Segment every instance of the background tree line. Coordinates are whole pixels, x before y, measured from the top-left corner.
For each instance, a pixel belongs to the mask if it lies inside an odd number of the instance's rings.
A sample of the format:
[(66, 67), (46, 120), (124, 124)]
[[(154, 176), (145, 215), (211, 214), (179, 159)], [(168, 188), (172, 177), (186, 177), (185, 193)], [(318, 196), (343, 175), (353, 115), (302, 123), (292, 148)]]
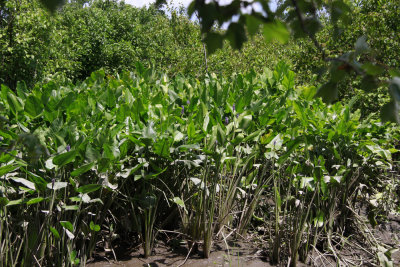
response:
[[(0, 82), (14, 89), (19, 81), (23, 81), (30, 87), (56, 74), (73, 81), (82, 81), (94, 71), (103, 68), (108, 74), (112, 75), (122, 71), (135, 69), (136, 62), (140, 62), (145, 66), (152, 66), (173, 76), (179, 73), (200, 76), (206, 71), (202, 41), (204, 36), (198, 23), (190, 20), (184, 10), (160, 9), (154, 5), (147, 8), (137, 8), (116, 0), (108, 1), (71, 1), (62, 7), (52, 16), (38, 1), (16, 0), (0, 0), (0, 58), (2, 67), (0, 71)], [(379, 67), (372, 66), (370, 71), (382, 73), (387, 77), (399, 73), (389, 73), (399, 68), (400, 38), (398, 32), (400, 20), (400, 4), (393, 0), (364, 0), (349, 2), (352, 12), (345, 28), (339, 29), (330, 16), (321, 12), (320, 20), (324, 27), (315, 35), (328, 57), (336, 57), (352, 50), (358, 38), (364, 36), (372, 49), (362, 56), (367, 60), (372, 59)], [(235, 72), (261, 71), (266, 67), (272, 68), (281, 60), (288, 62), (297, 74), (297, 79), (301, 84), (317, 86), (329, 80), (328, 74), (323, 74), (327, 67), (312, 41), (308, 39), (290, 39), (285, 45), (275, 41), (266, 43), (260, 30), (239, 50), (232, 49), (225, 40), (222, 48), (207, 56), (207, 71), (229, 75)], [(363, 113), (367, 114), (387, 102), (389, 97), (378, 88), (378, 98), (372, 97), (369, 93), (361, 94), (359, 90), (377, 81), (373, 79), (362, 80), (344, 66), (342, 71), (337, 74), (341, 80), (339, 84), (339, 99), (350, 98), (355, 95), (359, 95), (359, 104), (363, 106)], [(288, 10), (282, 2), (277, 12), (282, 17), (288, 16)], [(217, 29), (221, 34), (225, 30)], [(337, 38), (330, 38), (333, 34)]]

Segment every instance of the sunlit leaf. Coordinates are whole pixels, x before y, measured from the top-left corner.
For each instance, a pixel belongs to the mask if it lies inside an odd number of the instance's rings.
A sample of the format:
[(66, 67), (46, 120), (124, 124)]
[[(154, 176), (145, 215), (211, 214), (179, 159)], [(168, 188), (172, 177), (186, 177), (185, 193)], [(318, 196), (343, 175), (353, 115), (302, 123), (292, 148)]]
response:
[(267, 42), (270, 42), (274, 40), (284, 44), (288, 42), (289, 38), (289, 32), (286, 27), (283, 23), (279, 21), (274, 21), (276, 22), (271, 22), (264, 24), (263, 28), (263, 32), (264, 38)]

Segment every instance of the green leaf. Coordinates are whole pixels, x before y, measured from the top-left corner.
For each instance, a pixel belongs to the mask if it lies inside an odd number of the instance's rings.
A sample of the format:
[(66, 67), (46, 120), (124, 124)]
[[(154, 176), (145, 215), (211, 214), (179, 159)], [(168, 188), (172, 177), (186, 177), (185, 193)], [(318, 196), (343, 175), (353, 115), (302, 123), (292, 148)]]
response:
[(77, 253), (75, 250), (73, 250), (70, 255), (70, 262), (74, 265), (80, 264), (79, 263), (80, 261), (77, 257), (76, 259)]
[(364, 36), (359, 37), (355, 44), (355, 47), (356, 55), (360, 55), (364, 53), (369, 51), (369, 46), (366, 41), (366, 36), (362, 35)]
[(42, 197), (39, 197), (31, 199), (26, 202), (27, 205), (35, 204), (43, 201), (45, 199)]
[(24, 200), (23, 199), (19, 199), (17, 200), (12, 200), (8, 202), (6, 206), (10, 206), (17, 205), (24, 203)]
[(303, 140), (302, 137), (298, 137), (294, 140), (291, 140), (287, 146), (286, 152), (280, 156), (278, 160), (278, 164), (282, 164), (291, 154), (294, 151), (299, 147)]
[(178, 197), (174, 197), (173, 200), (173, 202), (180, 206), (180, 207), (184, 208), (185, 206), (185, 205), (182, 199)]
[(187, 132), (189, 139), (194, 139), (195, 137), (195, 133), (196, 133), (195, 129), (195, 125), (194, 125), (193, 121), (189, 123), (188, 127)]
[(66, 221), (60, 221), (61, 226), (66, 229), (70, 231), (71, 232), (73, 232), (74, 231), (73, 226), (71, 223), (72, 222)]
[(42, 101), (35, 96), (34, 95), (30, 95), (27, 99), (25, 103), (25, 107), (24, 108), (26, 113), (32, 117), (32, 118), (36, 117), (41, 114), (44, 108)]
[(367, 75), (366, 75), (362, 78), (361, 83), (361, 89), (362, 89), (367, 92), (370, 92), (378, 87), (378, 85), (374, 77), (375, 76)]
[(244, 135), (241, 133), (239, 133), (232, 141), (231, 139), (231, 143), (236, 146), (236, 145), (240, 144), (243, 140), (244, 139)]
[(169, 158), (170, 156), (170, 149), (171, 143), (169, 139), (164, 138), (160, 140), (159, 140), (153, 145), (154, 149), (154, 153), (155, 153), (160, 156), (165, 158)]
[(8, 173), (12, 172), (16, 170), (21, 167), (19, 165), (12, 163), (14, 164), (11, 164), (0, 167), (0, 177)]
[(241, 49), (243, 45), (243, 43), (247, 41), (247, 38), (245, 30), (243, 24), (234, 22), (231, 22), (225, 35), (226, 37), (229, 41), (231, 46), (235, 49)]
[(255, 35), (259, 29), (261, 23), (263, 22), (259, 20), (259, 19), (252, 15), (246, 15), (246, 24), (248, 31), (250, 35), (251, 36)]
[(338, 98), (338, 89), (336, 83), (330, 82), (329, 82), (323, 85), (319, 88), (315, 97), (321, 97), (324, 102), (327, 103), (331, 103)]
[(76, 189), (77, 192), (84, 194), (90, 193), (98, 190), (102, 187), (102, 185), (96, 184), (87, 184), (89, 185), (84, 185)]
[(80, 175), (87, 172), (88, 171), (92, 169), (95, 164), (95, 162), (91, 162), (91, 163), (84, 165), (77, 169), (71, 172), (71, 176), (75, 177), (76, 176)]
[(75, 158), (77, 154), (75, 150), (71, 150), (71, 151), (63, 153), (54, 157), (53, 159), (53, 163), (56, 165), (61, 166), (65, 165), (73, 161)]
[(100, 231), (100, 226), (96, 224), (95, 225), (93, 221), (91, 221), (90, 224), (90, 228), (91, 230), (96, 232)]
[(28, 174), (31, 181), (34, 182), (36, 189), (40, 190), (41, 191), (45, 191), (46, 189), (47, 181), (45, 180), (41, 177), (35, 174), (24, 169), (24, 171)]
[(96, 150), (90, 143), (86, 146), (85, 157), (89, 162), (93, 162), (99, 159), (100, 159), (101, 156), (99, 151), (97, 150)]
[(258, 130), (245, 137), (242, 141), (242, 142), (246, 142), (250, 140), (252, 140), (259, 137), (260, 135), (264, 133), (265, 130)]
[(204, 39), (207, 49), (207, 52), (210, 54), (214, 53), (215, 51), (222, 48), (223, 44), (223, 36), (220, 35), (220, 34), (213, 32), (209, 32)]
[(277, 20), (277, 21), (264, 24), (263, 29), (263, 31), (264, 39), (268, 42), (275, 40), (283, 44), (287, 43), (289, 39), (289, 32), (286, 27), (281, 21)]
[(0, 197), (0, 207), (6, 206), (9, 202), (9, 200), (5, 197)]
[(40, 0), (43, 6), (51, 12), (55, 12), (57, 8), (58, 8), (65, 4), (65, 0)]
[(153, 127), (154, 123), (152, 122), (150, 122), (147, 127), (145, 127), (142, 134), (143, 138), (148, 139), (155, 140), (157, 136), (157, 134)]
[(366, 71), (367, 74), (375, 76), (378, 75), (382, 74), (384, 72), (384, 68), (380, 66), (374, 64), (370, 62), (368, 62), (364, 64), (363, 63), (362, 68), (365, 72)]
[(60, 239), (60, 236), (58, 231), (54, 228), (50, 226), (50, 231), (52, 232), (56, 239)]
[(396, 102), (392, 101), (383, 106), (381, 110), (381, 118), (383, 122), (391, 122), (400, 123), (399, 114), (399, 110), (398, 105)]
[(319, 210), (318, 211), (316, 217), (314, 219), (314, 226), (317, 227), (322, 227), (324, 224), (324, 215), (323, 211)]
[(241, 115), (240, 117), (239, 115), (238, 122), (238, 128), (245, 130), (247, 129), (252, 121), (252, 115)]
[(23, 108), (21, 100), (11, 92), (8, 92), (7, 95), (7, 100), (11, 110), (14, 113), (12, 114), (16, 114), (18, 112), (23, 110)]

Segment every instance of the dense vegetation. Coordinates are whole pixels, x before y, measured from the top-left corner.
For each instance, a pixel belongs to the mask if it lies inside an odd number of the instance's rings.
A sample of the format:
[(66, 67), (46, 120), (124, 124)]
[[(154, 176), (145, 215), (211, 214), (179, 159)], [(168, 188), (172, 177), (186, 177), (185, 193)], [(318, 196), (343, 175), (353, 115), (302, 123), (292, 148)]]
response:
[[(142, 242), (145, 257), (149, 256), (161, 230), (177, 230), (192, 252), (201, 244), (203, 255), (208, 258), (213, 240), (232, 230), (237, 239), (257, 225), (265, 227), (264, 245), (271, 262), (296, 265), (296, 259), (306, 261), (311, 250), (330, 250), (338, 264), (344, 263), (339, 252), (344, 239), (354, 234), (351, 229), (364, 223), (357, 214), (362, 211), (373, 227), (390, 214), (399, 212), (398, 151), (399, 130), (397, 125), (381, 122), (378, 111), (396, 97), (398, 78), (384, 82), (398, 74), (399, 37), (397, 33), (400, 9), (396, 1), (373, 0), (352, 2), (354, 16), (342, 30), (321, 13), (324, 28), (315, 35), (316, 40), (296, 39), (284, 44), (275, 41), (266, 43), (261, 32), (255, 31), (240, 51), (232, 49), (236, 45), (229, 34), (222, 48), (214, 52), (210, 39), (202, 30), (204, 20), (198, 25), (187, 18), (181, 10), (165, 10), (154, 7), (140, 9), (114, 1), (72, 1), (52, 15), (37, 1), (4, 1), (0, 2), (0, 55), (3, 67), (0, 72), (0, 266), (71, 266), (86, 263), (97, 249), (114, 253), (113, 247), (125, 236)], [(369, 237), (370, 232), (355, 232), (369, 242), (373, 262), (390, 267), (392, 249)], [(334, 83), (341, 101), (329, 105), (322, 101), (329, 97), (317, 89)], [(340, 64), (327, 66), (327, 59), (346, 53)], [(224, 30), (215, 28), (214, 36), (224, 36)], [(282, 19), (290, 19), (290, 11), (280, 13)], [(316, 46), (315, 42), (322, 44), (324, 57)], [(388, 83), (392, 95), (385, 93)]]

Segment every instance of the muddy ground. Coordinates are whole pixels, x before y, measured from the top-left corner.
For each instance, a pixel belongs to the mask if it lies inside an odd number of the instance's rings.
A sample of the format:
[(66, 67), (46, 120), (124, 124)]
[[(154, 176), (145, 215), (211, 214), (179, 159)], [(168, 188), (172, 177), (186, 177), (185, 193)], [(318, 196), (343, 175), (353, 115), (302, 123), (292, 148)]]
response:
[[(271, 266), (268, 261), (268, 249), (259, 238), (254, 238), (254, 235), (246, 240), (234, 241), (232, 240), (225, 242), (221, 240), (214, 243), (210, 257), (207, 259), (202, 258), (201, 248), (197, 251), (192, 251), (191, 255), (186, 259), (188, 253), (187, 244), (172, 239), (167, 242), (158, 241), (153, 252), (153, 255), (145, 259), (139, 244), (131, 247), (125, 246), (116, 246), (114, 250), (118, 261), (109, 259), (114, 258), (113, 253), (98, 252), (88, 265), (91, 267), (109, 267), (114, 266), (139, 267), (143, 266), (160, 267), (169, 266), (173, 267), (184, 266), (196, 267), (215, 266), (229, 266), (236, 267), (240, 266), (253, 267), (267, 267)], [(374, 251), (368, 248), (370, 243), (364, 238), (365, 232), (371, 231), (370, 242), (377, 242), (386, 248), (400, 249), (400, 216), (389, 215), (387, 219), (374, 228), (358, 229), (346, 240), (350, 241), (338, 251), (343, 266), (379, 266), (377, 259), (377, 250)], [(298, 262), (297, 266), (301, 267), (308, 266), (336, 266), (336, 261), (331, 253), (324, 253), (314, 249), (309, 255), (307, 263)], [(393, 250), (392, 257), (393, 266), (400, 266), (400, 251)], [(278, 265), (281, 266), (287, 266), (287, 259)]]

